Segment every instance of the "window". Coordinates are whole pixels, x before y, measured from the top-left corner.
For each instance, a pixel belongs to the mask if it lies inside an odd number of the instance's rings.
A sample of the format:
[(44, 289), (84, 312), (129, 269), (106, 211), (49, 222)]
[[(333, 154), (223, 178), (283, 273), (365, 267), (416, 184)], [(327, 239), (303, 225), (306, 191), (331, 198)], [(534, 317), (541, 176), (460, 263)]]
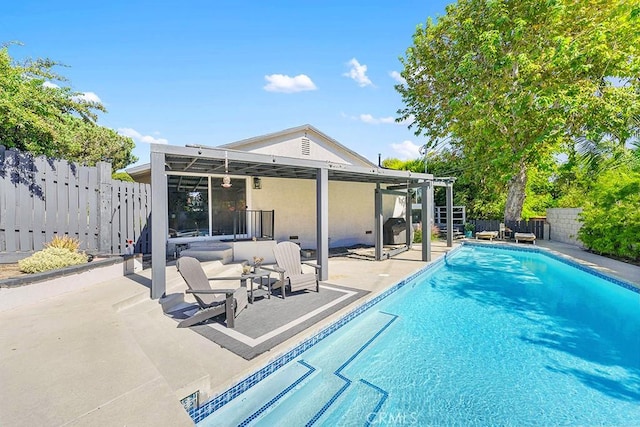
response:
[(211, 226), (212, 235), (234, 235), (234, 223), (237, 229), (238, 220), (238, 212), (246, 210), (246, 179), (231, 179), (231, 188), (225, 188), (221, 186), (222, 178), (214, 177), (212, 180)]
[[(214, 235), (234, 235), (234, 224), (238, 224), (238, 212), (246, 210), (246, 179), (232, 179), (230, 188), (221, 187), (222, 177), (216, 177), (198, 176), (185, 176), (169, 175), (168, 180), (168, 213), (169, 237), (184, 237), (203, 236)], [(209, 181), (211, 181), (211, 188), (209, 191)]]
[(168, 176), (168, 211), (169, 237), (184, 237), (208, 235), (209, 231), (209, 217), (208, 208), (209, 204), (208, 189), (208, 177), (180, 176)]

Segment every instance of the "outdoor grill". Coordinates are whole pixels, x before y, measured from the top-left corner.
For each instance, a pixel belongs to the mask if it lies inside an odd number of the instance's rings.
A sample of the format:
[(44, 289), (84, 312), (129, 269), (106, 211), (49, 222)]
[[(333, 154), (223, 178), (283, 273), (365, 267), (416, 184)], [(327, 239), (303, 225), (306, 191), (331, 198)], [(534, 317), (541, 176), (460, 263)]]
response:
[(406, 243), (406, 239), (407, 225), (405, 218), (399, 217), (392, 217), (387, 220), (383, 225), (383, 244), (387, 245), (404, 244)]

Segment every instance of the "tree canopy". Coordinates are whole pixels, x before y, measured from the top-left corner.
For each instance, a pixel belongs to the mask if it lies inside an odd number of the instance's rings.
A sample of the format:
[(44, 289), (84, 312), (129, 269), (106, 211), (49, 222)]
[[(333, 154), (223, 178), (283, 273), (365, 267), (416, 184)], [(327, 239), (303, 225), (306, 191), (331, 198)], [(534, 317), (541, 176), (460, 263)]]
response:
[(74, 92), (70, 87), (57, 84), (66, 81), (65, 78), (55, 73), (52, 68), (61, 65), (49, 59), (26, 60), (22, 63), (16, 63), (9, 54), (8, 47), (4, 46), (0, 50), (0, 144), (10, 148), (15, 148), (35, 154), (61, 158), (94, 166), (97, 161), (110, 161), (115, 170), (123, 168), (137, 160), (132, 154), (134, 143), (130, 138), (120, 135), (115, 131), (97, 124), (98, 112), (107, 112), (101, 103), (87, 100), (78, 92)]
[(524, 2), (513, 0), (460, 0), (446, 8), (446, 14), (417, 28), (405, 57), (400, 59), (404, 67), (402, 74), (407, 83), (396, 86), (406, 106), (398, 111), (400, 121), (409, 120), (416, 134), (426, 136), (432, 148), (445, 140), (467, 158), (487, 167), (483, 178), (489, 187), (506, 187), (504, 220), (518, 220), (522, 215), (528, 176), (532, 169), (549, 163), (556, 153), (573, 150), (578, 140), (599, 144), (603, 142), (624, 145), (638, 128), (635, 120), (640, 111), (640, 59), (637, 54), (640, 43), (640, 2), (636, 0), (533, 0)]

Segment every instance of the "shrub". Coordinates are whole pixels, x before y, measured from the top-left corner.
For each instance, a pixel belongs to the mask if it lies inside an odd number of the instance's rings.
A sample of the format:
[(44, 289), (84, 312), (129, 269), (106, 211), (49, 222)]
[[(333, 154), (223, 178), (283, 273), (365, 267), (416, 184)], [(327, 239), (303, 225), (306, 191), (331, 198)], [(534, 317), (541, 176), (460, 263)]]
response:
[(47, 244), (45, 244), (45, 248), (51, 247), (54, 248), (60, 248), (67, 249), (73, 252), (77, 252), (79, 248), (79, 243), (78, 239), (72, 238), (66, 235), (61, 236), (55, 235), (52, 240), (52, 241)]
[(581, 241), (591, 250), (597, 253), (619, 257), (637, 261), (640, 260), (640, 244), (638, 240), (640, 233), (640, 188), (640, 173), (627, 170), (621, 168), (607, 171), (599, 176), (585, 204), (581, 217), (583, 225), (578, 234)]
[(35, 253), (29, 257), (18, 262), (20, 270), (26, 273), (35, 273), (62, 268), (73, 265), (77, 265), (87, 263), (87, 257), (84, 253), (80, 253), (64, 248), (48, 246), (41, 251)]
[(414, 231), (413, 242), (416, 243), (422, 243), (422, 231), (421, 229), (417, 229)]
[(431, 226), (431, 239), (432, 241), (438, 239), (440, 234), (440, 230), (439, 227), (434, 224), (434, 225)]

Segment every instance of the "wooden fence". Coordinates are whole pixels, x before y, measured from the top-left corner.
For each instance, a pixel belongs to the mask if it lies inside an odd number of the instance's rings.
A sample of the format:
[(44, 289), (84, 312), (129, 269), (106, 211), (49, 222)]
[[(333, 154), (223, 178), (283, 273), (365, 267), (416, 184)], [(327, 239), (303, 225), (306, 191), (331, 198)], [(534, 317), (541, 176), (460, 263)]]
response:
[(96, 254), (116, 254), (125, 252), (125, 240), (135, 241), (135, 252), (149, 253), (151, 248), (149, 227), (150, 223), (151, 197), (150, 185), (112, 180), (111, 175), (112, 171), (110, 163), (101, 162), (95, 167), (82, 166), (62, 160), (39, 157), (0, 146), (0, 259), (9, 262), (41, 249), (56, 235), (65, 235), (79, 239), (82, 250)]

